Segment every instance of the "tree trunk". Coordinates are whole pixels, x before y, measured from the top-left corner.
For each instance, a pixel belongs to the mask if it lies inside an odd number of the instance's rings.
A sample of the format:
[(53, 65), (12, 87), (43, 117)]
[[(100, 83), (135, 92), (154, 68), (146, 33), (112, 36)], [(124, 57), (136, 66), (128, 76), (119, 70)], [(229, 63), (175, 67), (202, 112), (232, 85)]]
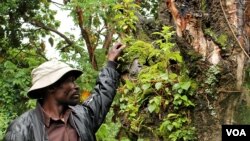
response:
[[(250, 24), (249, 25), (250, 17), (250, 1), (246, 0), (192, 0), (160, 0), (158, 15), (160, 22), (164, 25), (171, 25), (175, 28), (177, 35), (177, 44), (182, 52), (187, 65), (191, 72), (196, 72), (190, 75), (200, 84), (204, 84), (209, 76), (207, 70), (214, 65), (218, 66), (220, 70), (220, 75), (216, 77), (218, 80), (214, 86), (207, 84), (207, 86), (200, 86), (197, 91), (196, 96), (196, 107), (193, 112), (193, 120), (198, 132), (198, 141), (216, 141), (221, 140), (221, 124), (236, 124), (241, 122), (235, 120), (238, 107), (239, 107), (243, 101), (250, 105), (248, 102), (247, 89), (243, 86), (245, 75), (244, 73), (247, 67), (248, 54), (249, 50)], [(193, 60), (191, 59), (194, 54), (191, 54), (192, 50), (196, 54), (201, 55), (201, 59), (197, 60)], [(212, 93), (207, 92), (208, 88)]]

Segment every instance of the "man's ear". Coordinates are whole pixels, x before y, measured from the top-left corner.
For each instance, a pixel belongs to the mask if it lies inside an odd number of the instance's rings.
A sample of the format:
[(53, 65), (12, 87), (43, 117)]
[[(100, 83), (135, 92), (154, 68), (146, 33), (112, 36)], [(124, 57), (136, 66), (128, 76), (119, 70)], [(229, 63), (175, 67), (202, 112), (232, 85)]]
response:
[(47, 89), (47, 94), (51, 94), (55, 92), (56, 91), (56, 87), (54, 86)]
[(37, 92), (38, 96), (39, 94), (39, 99), (45, 99), (47, 96), (49, 92), (49, 88), (43, 88), (38, 91)]

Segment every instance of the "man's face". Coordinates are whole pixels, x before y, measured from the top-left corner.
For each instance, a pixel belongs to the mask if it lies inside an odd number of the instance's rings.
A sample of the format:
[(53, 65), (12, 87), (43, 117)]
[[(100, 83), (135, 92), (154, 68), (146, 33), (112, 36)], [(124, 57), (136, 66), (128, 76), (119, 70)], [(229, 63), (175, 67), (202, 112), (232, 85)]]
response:
[(56, 99), (59, 104), (75, 106), (77, 104), (78, 104), (80, 96), (79, 97), (80, 92), (79, 91), (79, 87), (75, 82), (75, 77), (71, 75), (69, 75), (64, 78), (66, 79), (62, 79), (64, 80), (60, 82), (61, 84), (55, 90), (53, 94), (55, 99)]

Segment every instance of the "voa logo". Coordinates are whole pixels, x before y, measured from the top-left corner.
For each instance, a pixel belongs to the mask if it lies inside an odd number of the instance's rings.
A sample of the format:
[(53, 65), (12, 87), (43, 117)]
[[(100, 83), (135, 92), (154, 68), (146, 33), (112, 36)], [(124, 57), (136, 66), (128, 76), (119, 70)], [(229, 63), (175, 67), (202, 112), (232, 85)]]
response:
[(234, 136), (246, 136), (245, 130), (244, 129), (238, 130), (240, 129), (226, 129), (227, 135), (229, 136), (233, 135)]

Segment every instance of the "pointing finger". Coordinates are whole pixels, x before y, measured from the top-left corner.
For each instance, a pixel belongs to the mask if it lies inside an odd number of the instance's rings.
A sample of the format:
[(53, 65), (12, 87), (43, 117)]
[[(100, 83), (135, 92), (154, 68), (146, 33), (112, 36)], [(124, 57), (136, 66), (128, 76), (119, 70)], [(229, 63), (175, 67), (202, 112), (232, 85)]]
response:
[(121, 45), (119, 49), (120, 50), (122, 50), (127, 47), (125, 45)]
[(115, 44), (114, 47), (116, 49), (118, 49), (123, 45), (119, 42)]

